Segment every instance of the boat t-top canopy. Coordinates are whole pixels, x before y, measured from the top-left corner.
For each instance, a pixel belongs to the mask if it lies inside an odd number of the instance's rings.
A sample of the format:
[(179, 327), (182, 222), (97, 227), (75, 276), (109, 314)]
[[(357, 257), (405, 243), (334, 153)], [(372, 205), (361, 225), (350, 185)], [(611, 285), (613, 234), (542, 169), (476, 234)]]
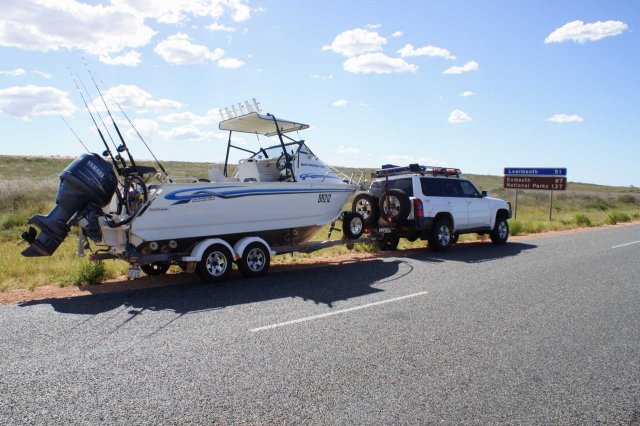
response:
[(224, 130), (238, 132), (258, 134), (266, 136), (273, 136), (278, 134), (277, 126), (281, 134), (306, 129), (310, 127), (309, 125), (276, 118), (269, 114), (265, 115), (255, 112), (222, 121), (219, 124), (219, 129)]

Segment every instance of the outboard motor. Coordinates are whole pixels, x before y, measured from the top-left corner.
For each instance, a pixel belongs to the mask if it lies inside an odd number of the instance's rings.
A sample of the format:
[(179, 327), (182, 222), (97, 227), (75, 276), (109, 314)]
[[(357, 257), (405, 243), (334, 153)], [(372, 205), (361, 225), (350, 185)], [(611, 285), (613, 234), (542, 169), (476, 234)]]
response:
[(74, 216), (89, 205), (95, 205), (101, 208), (107, 205), (112, 198), (117, 187), (117, 178), (111, 165), (97, 154), (83, 154), (71, 163), (60, 175), (60, 183), (56, 198), (56, 205), (46, 216), (36, 215), (31, 218), (28, 223), (40, 228), (40, 235), (33, 226), (21, 236), (31, 245), (21, 254), (27, 257), (50, 256), (59, 246), (67, 236), (70, 229), (68, 224)]

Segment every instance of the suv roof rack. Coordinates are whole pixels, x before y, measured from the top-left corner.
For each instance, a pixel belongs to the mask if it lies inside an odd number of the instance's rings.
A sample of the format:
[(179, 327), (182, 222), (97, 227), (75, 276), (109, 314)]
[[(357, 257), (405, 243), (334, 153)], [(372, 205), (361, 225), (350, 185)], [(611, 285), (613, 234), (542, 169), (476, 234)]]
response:
[(387, 165), (383, 165), (382, 168), (372, 173), (372, 177), (383, 177), (414, 173), (418, 173), (422, 175), (431, 174), (434, 176), (441, 175), (459, 177), (462, 173), (460, 169), (456, 168), (450, 168), (430, 166), (415, 164), (409, 164), (409, 166), (403, 167), (404, 166)]

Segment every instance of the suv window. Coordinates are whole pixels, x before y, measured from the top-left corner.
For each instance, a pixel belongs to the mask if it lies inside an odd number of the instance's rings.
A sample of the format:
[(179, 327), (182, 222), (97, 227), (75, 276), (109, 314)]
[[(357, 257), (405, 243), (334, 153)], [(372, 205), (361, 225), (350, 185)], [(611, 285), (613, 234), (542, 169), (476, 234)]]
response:
[(399, 189), (405, 192), (409, 197), (413, 197), (413, 185), (411, 177), (391, 180), (387, 181), (385, 180), (373, 182), (371, 188), (371, 192), (377, 196), (381, 196), (385, 189), (385, 184), (386, 186), (388, 182), (388, 189)]
[(480, 197), (480, 193), (479, 192), (471, 182), (463, 180), (459, 182), (464, 197)]
[(425, 178), (424, 176), (421, 180), (422, 191), (425, 196), (457, 197), (461, 197), (464, 196), (459, 186), (459, 182), (456, 180), (441, 178)]

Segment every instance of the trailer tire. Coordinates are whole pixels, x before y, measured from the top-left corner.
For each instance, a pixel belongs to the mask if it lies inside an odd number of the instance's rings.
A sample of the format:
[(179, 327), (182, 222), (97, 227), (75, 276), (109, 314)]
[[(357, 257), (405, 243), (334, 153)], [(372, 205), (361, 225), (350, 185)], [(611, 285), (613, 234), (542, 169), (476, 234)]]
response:
[(242, 275), (247, 278), (254, 278), (262, 276), (266, 274), (270, 265), (270, 256), (269, 249), (263, 244), (257, 241), (248, 245), (245, 249), (241, 258), (237, 261), (238, 268)]
[(397, 189), (391, 189), (381, 196), (379, 204), (380, 214), (386, 221), (398, 222), (407, 219), (411, 209), (410, 199), (404, 191)]
[(379, 216), (379, 199), (369, 194), (363, 193), (356, 196), (352, 204), (352, 211), (360, 214), (363, 218), (365, 227), (372, 227), (377, 224)]
[(231, 272), (232, 266), (232, 258), (231, 254), (225, 246), (221, 244), (213, 244), (204, 251), (201, 261), (196, 265), (196, 272), (202, 281), (213, 283), (222, 281), (228, 277)]
[(170, 266), (170, 262), (153, 262), (155, 263), (140, 265), (140, 269), (148, 276), (156, 276), (165, 274), (168, 270)]
[(364, 220), (361, 214), (356, 212), (345, 212), (343, 220), (343, 235), (348, 239), (354, 240), (360, 238), (364, 230)]

